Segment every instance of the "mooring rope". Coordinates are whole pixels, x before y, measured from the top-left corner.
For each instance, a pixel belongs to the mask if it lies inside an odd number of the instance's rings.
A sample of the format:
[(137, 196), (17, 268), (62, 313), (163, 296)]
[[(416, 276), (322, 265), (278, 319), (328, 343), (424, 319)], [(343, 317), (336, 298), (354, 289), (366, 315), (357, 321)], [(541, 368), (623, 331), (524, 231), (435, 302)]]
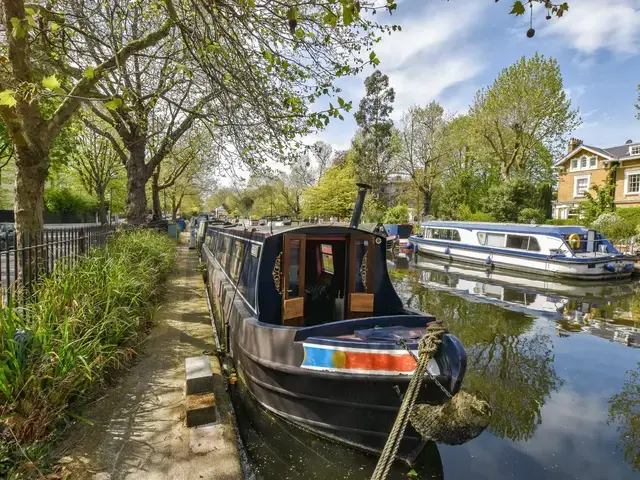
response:
[(442, 341), (442, 335), (447, 331), (440, 321), (433, 321), (428, 325), (425, 333), (419, 342), (419, 358), (401, 405), (392, 429), (372, 476), (370, 480), (382, 480), (387, 477), (396, 456), (410, 417), (411, 412), (416, 400), (426, 372), (429, 360), (435, 355)]

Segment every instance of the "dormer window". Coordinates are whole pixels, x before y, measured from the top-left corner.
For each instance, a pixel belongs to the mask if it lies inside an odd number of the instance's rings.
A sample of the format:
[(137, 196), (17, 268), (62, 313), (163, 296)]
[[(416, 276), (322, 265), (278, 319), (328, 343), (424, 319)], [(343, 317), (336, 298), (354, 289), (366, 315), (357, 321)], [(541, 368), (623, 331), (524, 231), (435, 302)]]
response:
[(575, 158), (571, 160), (571, 171), (576, 171), (593, 169), (597, 168), (597, 159), (595, 156), (587, 157), (586, 155), (581, 157)]
[(634, 156), (636, 155), (640, 155), (640, 145), (634, 145), (629, 147), (629, 151), (630, 155)]

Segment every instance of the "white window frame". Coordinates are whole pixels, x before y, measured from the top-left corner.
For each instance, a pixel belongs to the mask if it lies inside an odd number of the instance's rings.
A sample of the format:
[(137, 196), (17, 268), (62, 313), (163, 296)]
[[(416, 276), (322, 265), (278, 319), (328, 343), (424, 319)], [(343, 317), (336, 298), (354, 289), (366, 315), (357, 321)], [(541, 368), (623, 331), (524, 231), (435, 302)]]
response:
[(584, 193), (580, 194), (579, 195), (577, 190), (578, 184), (578, 180), (585, 179), (589, 180), (588, 181), (586, 190), (587, 192), (590, 188), (590, 179), (591, 175), (587, 175), (580, 175), (574, 176), (574, 189), (573, 187), (574, 198), (580, 198), (584, 197)]
[[(569, 165), (570, 171), (582, 171), (598, 169), (598, 161), (597, 156), (593, 155), (590, 156), (584, 155), (572, 158)], [(586, 167), (581, 167), (580, 165), (583, 159), (586, 161)], [(577, 162), (577, 167), (574, 169), (572, 164), (575, 159)], [(591, 167), (591, 159), (595, 159), (595, 165)]]
[(640, 155), (640, 145), (633, 145), (629, 147), (629, 154), (632, 156)]
[(640, 175), (640, 169), (636, 169), (634, 170), (625, 170), (624, 187), (624, 194), (627, 195), (640, 195), (640, 190), (637, 192), (629, 192), (628, 187), (629, 186), (628, 179), (629, 175)]

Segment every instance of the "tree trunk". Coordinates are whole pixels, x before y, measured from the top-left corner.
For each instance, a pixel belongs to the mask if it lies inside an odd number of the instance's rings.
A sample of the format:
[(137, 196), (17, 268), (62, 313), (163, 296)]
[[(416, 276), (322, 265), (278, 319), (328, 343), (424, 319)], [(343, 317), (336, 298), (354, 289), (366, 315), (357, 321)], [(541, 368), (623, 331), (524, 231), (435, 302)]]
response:
[(153, 220), (160, 220), (162, 217), (162, 210), (159, 193), (159, 183), (160, 167), (158, 166), (154, 171), (152, 178), (152, 216)]
[(105, 197), (105, 188), (96, 189), (96, 193), (98, 197), (98, 207), (99, 221), (101, 225), (107, 224), (107, 209)]
[(48, 171), (48, 151), (34, 148), (16, 148), (16, 162), (17, 172), (15, 184), (15, 202), (14, 207), (17, 239), (20, 243), (23, 233), (32, 232), (40, 232), (43, 228), (44, 187)]
[(143, 144), (143, 147), (130, 150), (130, 157), (126, 164), (127, 178), (127, 189), (125, 213), (129, 223), (137, 225), (145, 223), (147, 218), (147, 210), (146, 185), (149, 178), (145, 162), (145, 149)]
[(423, 217), (427, 217), (430, 213), (432, 196), (431, 190), (429, 188), (425, 188), (422, 192), (422, 201), (423, 205), (422, 212)]

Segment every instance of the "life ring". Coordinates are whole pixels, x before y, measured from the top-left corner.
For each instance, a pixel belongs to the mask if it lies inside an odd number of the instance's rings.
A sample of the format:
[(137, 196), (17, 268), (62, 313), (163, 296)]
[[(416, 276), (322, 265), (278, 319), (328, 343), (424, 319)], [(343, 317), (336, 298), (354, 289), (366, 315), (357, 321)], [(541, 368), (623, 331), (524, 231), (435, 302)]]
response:
[(581, 244), (581, 240), (580, 235), (576, 233), (573, 233), (569, 235), (567, 240), (570, 247), (575, 250), (575, 249), (579, 249)]

